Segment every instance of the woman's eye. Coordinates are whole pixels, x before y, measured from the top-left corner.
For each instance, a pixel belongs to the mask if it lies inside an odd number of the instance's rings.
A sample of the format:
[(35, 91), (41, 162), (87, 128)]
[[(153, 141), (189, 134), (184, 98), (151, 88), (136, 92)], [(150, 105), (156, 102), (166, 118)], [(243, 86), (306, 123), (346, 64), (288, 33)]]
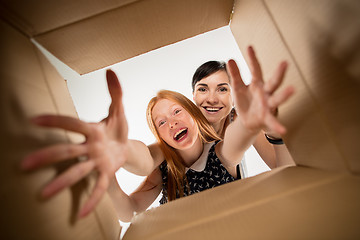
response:
[(178, 109), (174, 111), (174, 115), (177, 114), (182, 110)]
[(205, 92), (207, 90), (203, 87), (201, 87), (197, 89), (199, 90), (197, 91), (201, 92)]
[(225, 87), (222, 87), (218, 89), (220, 90), (218, 91), (223, 92), (227, 92), (229, 90)]

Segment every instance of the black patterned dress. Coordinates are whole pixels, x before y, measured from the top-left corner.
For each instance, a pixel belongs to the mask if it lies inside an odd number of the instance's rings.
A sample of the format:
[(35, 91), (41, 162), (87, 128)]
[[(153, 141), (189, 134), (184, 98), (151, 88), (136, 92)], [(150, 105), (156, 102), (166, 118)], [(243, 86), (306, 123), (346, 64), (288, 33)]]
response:
[[(184, 188), (184, 196), (186, 196), (212, 188), (223, 184), (228, 183), (241, 178), (239, 171), (239, 164), (237, 167), (237, 178), (234, 178), (226, 169), (222, 164), (215, 152), (215, 147), (216, 143), (209, 143), (205, 144), (203, 153), (200, 157), (191, 167), (186, 169), (186, 175), (189, 186), (189, 191), (187, 187)], [(162, 176), (163, 183), (162, 190), (163, 195), (160, 201), (160, 205), (168, 202), (167, 189), (167, 174), (168, 170), (166, 160), (159, 166)], [(179, 198), (179, 192), (176, 198)]]

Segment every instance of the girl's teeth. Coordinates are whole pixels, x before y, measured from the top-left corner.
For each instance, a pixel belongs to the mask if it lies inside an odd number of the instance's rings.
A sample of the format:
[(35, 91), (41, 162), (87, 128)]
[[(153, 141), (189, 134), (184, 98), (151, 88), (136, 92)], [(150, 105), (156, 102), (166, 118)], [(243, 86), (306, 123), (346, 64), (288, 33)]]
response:
[(177, 139), (179, 135), (183, 133), (183, 132), (187, 130), (185, 129), (183, 129), (179, 131), (175, 134), (174, 139), (176, 139), (179, 140)]

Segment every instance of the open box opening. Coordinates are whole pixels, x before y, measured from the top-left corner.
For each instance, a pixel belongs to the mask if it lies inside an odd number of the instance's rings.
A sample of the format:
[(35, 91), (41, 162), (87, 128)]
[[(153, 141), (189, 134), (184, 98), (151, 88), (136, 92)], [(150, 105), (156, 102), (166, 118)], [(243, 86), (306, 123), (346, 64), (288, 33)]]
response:
[[(76, 206), (87, 197), (85, 184), (66, 191), (55, 199), (42, 203), (35, 198), (36, 190), (57, 173), (53, 168), (27, 175), (14, 170), (24, 153), (53, 142), (72, 140), (72, 135), (36, 129), (28, 123), (28, 117), (47, 112), (77, 116), (76, 112), (63, 80), (41, 54), (31, 45), (30, 38), (34, 39), (73, 69), (83, 74), (180, 40), (230, 24), (231, 30), (241, 51), (250, 44), (254, 46), (263, 65), (265, 74), (270, 74), (279, 60), (286, 59), (291, 66), (286, 77), (286, 84), (294, 84), (298, 92), (280, 111), (280, 117), (290, 131), (284, 138), (298, 167), (290, 169), (281, 169), (173, 203), (163, 207), (159, 210), (141, 215), (135, 220), (126, 239), (153, 238), (185, 238), (198, 234), (199, 238), (216, 239), (223, 237), (233, 237), (241, 227), (241, 235), (246, 237), (293, 238), (325, 238), (337, 236), (359, 237), (359, 175), (360, 168), (357, 138), (360, 134), (359, 81), (359, 4), (355, 1), (288, 1), (284, 0), (244, 1), (222, 1), (218, 0), (176, 1), (154, 0), (132, 1), (94, 1), (90, 4), (86, 1), (64, 1), (55, 2), (41, 1), (21, 3), (17, 1), (2, 1), (1, 5), (1, 97), (2, 125), (1, 151), (4, 155), (0, 173), (2, 204), (1, 232), (5, 238), (70, 239), (115, 239), (118, 233), (116, 218), (106, 196), (95, 213), (80, 222), (74, 221), (72, 213), (76, 212)], [(208, 203), (193, 209), (190, 214), (182, 209), (195, 203), (197, 199)], [(28, 216), (35, 221), (27, 221), (21, 216)]]

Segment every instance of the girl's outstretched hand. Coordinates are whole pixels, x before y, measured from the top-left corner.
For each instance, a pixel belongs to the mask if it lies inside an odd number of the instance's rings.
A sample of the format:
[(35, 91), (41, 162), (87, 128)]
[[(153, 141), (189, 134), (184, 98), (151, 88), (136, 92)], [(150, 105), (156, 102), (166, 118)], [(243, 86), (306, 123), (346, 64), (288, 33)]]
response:
[(65, 188), (72, 186), (90, 173), (95, 170), (98, 172), (98, 179), (90, 197), (78, 214), (79, 217), (84, 217), (94, 209), (106, 191), (109, 185), (110, 179), (114, 177), (117, 170), (126, 163), (127, 153), (128, 127), (124, 112), (122, 101), (122, 92), (120, 84), (116, 75), (113, 71), (107, 70), (106, 75), (109, 92), (111, 96), (112, 102), (109, 108), (109, 116), (99, 123), (87, 123), (75, 118), (51, 115), (42, 115), (31, 120), (39, 126), (60, 128), (85, 135), (86, 141), (81, 144), (64, 143), (51, 146), (41, 149), (26, 156), (21, 164), (22, 169), (27, 170), (32, 170), (61, 161), (77, 158), (85, 158), (86, 160), (80, 161), (76, 164), (72, 166), (48, 184), (41, 192), (41, 196), (45, 198), (50, 198)]
[(282, 90), (277, 92), (276, 91), (282, 83), (287, 67), (287, 62), (281, 62), (270, 80), (265, 83), (263, 79), (261, 68), (254, 51), (252, 47), (249, 47), (247, 51), (250, 59), (250, 68), (252, 75), (252, 80), (250, 85), (246, 86), (241, 77), (240, 72), (235, 61), (231, 59), (228, 63), (228, 69), (235, 98), (235, 104), (236, 110), (242, 123), (248, 130), (253, 131), (255, 135), (262, 129), (268, 132), (273, 132), (282, 135), (286, 132), (286, 128), (282, 125), (274, 115), (274, 109), (275, 109), (286, 101), (294, 92), (294, 88), (289, 86)]

